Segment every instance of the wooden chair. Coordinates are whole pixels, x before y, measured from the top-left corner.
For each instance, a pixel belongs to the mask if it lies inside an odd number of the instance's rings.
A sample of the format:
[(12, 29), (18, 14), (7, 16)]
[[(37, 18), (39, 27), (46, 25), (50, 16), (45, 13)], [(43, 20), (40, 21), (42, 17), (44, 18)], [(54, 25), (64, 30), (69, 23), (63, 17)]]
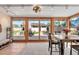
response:
[[(79, 43), (79, 42), (75, 42), (74, 46), (73, 44), (71, 44), (70, 55), (72, 55), (72, 51), (76, 52), (77, 50), (78, 53), (77, 54), (79, 55), (79, 44), (76, 43)], [(74, 51), (75, 49), (76, 51)], [(73, 51), (73, 49), (74, 49), (74, 50)]]
[(54, 38), (54, 34), (49, 33), (48, 37), (49, 41), (49, 45), (48, 50), (50, 51), (50, 55), (52, 55), (52, 47), (53, 49), (52, 45), (55, 45), (55, 49), (57, 49), (56, 46), (57, 44), (59, 49), (59, 55), (60, 53), (60, 42)]
[[(72, 49), (75, 49), (78, 53), (77, 54), (79, 55), (79, 45), (72, 45)], [(72, 56), (72, 51), (71, 54)]]

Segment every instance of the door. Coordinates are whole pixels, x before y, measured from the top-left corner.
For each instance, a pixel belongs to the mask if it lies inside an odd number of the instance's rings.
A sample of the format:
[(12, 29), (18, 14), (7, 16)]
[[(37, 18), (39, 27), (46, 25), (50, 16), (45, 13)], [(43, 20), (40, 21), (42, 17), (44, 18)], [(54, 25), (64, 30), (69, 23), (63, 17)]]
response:
[(43, 20), (45, 19), (41, 20), (43, 19), (32, 19), (28, 21), (29, 26), (28, 24), (29, 39), (27, 40), (48, 40), (48, 33), (50, 30), (50, 20), (45, 20), (47, 19)]
[(39, 21), (37, 20), (29, 20), (28, 23), (29, 21), (28, 25), (29, 23), (28, 28), (29, 26), (28, 30), (29, 34), (28, 32), (29, 36), (29, 40), (39, 40)]
[(22, 41), (27, 40), (25, 41), (30, 40), (48, 40), (48, 32), (50, 31), (50, 27), (51, 23), (50, 25), (50, 19), (30, 19), (26, 20), (25, 18), (13, 18), (12, 21), (12, 36), (13, 40), (18, 41), (16, 40), (20, 41), (24, 40)]
[(48, 34), (50, 31), (50, 21), (48, 20), (40, 20), (40, 28), (39, 26), (40, 30), (40, 40), (48, 40)]
[(12, 19), (12, 39), (15, 40), (22, 40), (20, 41), (25, 40), (25, 36), (24, 34), (25, 30), (24, 32), (25, 25), (25, 21), (21, 18), (22, 19), (18, 18), (20, 19), (14, 19), (16, 18)]

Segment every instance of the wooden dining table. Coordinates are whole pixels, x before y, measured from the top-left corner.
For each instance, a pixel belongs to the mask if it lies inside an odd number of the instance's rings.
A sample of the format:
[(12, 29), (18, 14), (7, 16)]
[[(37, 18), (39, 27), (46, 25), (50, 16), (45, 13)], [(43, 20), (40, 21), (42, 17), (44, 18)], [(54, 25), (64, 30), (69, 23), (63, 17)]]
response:
[[(60, 40), (61, 49), (60, 52), (61, 50), (60, 54), (63, 55), (64, 55), (64, 42), (71, 42), (71, 44), (72, 46), (72, 41), (73, 42), (77, 40), (79, 40), (79, 35), (68, 35), (68, 38), (64, 38), (66, 37), (62, 35), (54, 35), (54, 37), (59, 40)], [(70, 54), (71, 56), (72, 48), (71, 50), (72, 47), (70, 49)]]

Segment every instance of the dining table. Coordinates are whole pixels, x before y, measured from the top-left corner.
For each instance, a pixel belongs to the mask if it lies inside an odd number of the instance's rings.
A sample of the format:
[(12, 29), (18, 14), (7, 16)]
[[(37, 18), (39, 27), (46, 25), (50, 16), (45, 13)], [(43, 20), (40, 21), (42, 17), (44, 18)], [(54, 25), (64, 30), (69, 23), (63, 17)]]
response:
[(67, 37), (66, 39), (64, 35), (54, 35), (55, 38), (59, 40), (60, 40), (60, 46), (61, 44), (60, 52), (61, 50), (60, 54), (63, 55), (64, 55), (64, 43), (66, 42), (70, 42), (71, 43), (70, 48), (71, 46), (70, 51), (70, 55), (72, 55), (72, 45), (71, 47), (72, 43), (73, 42), (79, 40), (79, 35), (68, 35), (68, 39)]

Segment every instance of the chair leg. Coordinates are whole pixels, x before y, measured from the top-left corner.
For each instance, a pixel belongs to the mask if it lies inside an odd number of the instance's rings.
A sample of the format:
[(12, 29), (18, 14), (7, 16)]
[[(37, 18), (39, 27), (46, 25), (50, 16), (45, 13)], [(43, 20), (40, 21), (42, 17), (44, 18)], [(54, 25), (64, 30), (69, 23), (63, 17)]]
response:
[(52, 55), (52, 45), (50, 45), (50, 55)]
[(70, 55), (72, 55), (72, 43), (71, 41), (70, 51)]
[(59, 51), (59, 55), (61, 55), (61, 49), (59, 48), (61, 48), (60, 44), (58, 45)]
[(50, 51), (51, 45), (50, 47), (51, 43), (49, 40), (48, 51)]
[(50, 42), (48, 46), (48, 51), (50, 51)]

